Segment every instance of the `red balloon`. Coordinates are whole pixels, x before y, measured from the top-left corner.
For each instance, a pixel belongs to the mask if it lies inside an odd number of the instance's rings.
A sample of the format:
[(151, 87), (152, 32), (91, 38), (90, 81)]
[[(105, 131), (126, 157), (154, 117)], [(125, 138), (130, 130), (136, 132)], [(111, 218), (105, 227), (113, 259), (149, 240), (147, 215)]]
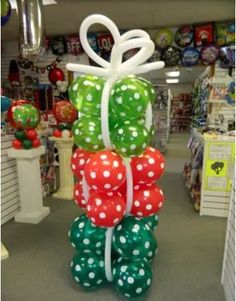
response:
[(54, 116), (57, 121), (58, 122), (69, 123), (73, 123), (77, 118), (77, 111), (74, 107), (69, 101), (63, 100), (62, 101), (58, 101), (54, 106), (53, 108), (53, 112)]
[(78, 182), (77, 182), (74, 187), (74, 200), (77, 205), (81, 208), (85, 209), (86, 207), (86, 201), (84, 197), (82, 183), (82, 181)]
[(17, 139), (13, 139), (12, 142), (12, 147), (15, 149), (21, 149), (22, 147), (22, 142), (21, 141)]
[(86, 165), (84, 170), (85, 178), (88, 184), (93, 190), (108, 191), (117, 190), (122, 184), (125, 181), (126, 173), (125, 167), (120, 156), (114, 152), (109, 150), (100, 151), (91, 156)]
[(86, 206), (87, 211), (87, 215), (91, 220), (94, 225), (101, 227), (112, 227), (118, 224), (122, 219), (125, 213), (125, 203), (123, 198), (120, 193), (115, 191), (113, 192), (96, 192), (91, 194), (88, 200), (87, 207)]
[(15, 128), (17, 128), (17, 125), (13, 119), (13, 113), (16, 107), (26, 103), (30, 103), (29, 101), (25, 100), (15, 100), (11, 105), (8, 110), (7, 115), (7, 119), (10, 124)]
[(31, 140), (35, 140), (36, 139), (38, 135), (36, 130), (34, 129), (28, 129), (27, 131), (26, 129), (26, 134), (27, 138)]
[(161, 208), (162, 208), (164, 200), (164, 196), (162, 191), (157, 185), (153, 183), (154, 184), (142, 185), (138, 186), (140, 187), (134, 187), (133, 196), (133, 205), (131, 211), (131, 212), (134, 216), (141, 217), (147, 217), (157, 213)]
[(86, 163), (90, 157), (92, 153), (89, 152), (78, 148), (74, 153), (71, 159), (71, 168), (75, 176), (79, 178), (82, 178), (84, 174), (84, 168)]
[(137, 157), (133, 157), (131, 161), (131, 165), (133, 177), (133, 180), (134, 184), (143, 184), (155, 182), (163, 174), (165, 165), (165, 160), (163, 156), (160, 152), (160, 151), (151, 147), (148, 147), (142, 155)]
[(32, 143), (33, 148), (38, 148), (41, 144), (41, 143), (40, 139), (37, 138), (33, 140)]
[(59, 129), (55, 129), (53, 132), (53, 136), (57, 138), (61, 138), (62, 137), (62, 133)]
[(126, 196), (127, 188), (127, 184), (126, 179), (118, 189), (117, 191), (124, 197), (126, 203)]
[(56, 85), (57, 80), (58, 81), (64, 81), (65, 76), (63, 71), (59, 68), (55, 67), (56, 68), (51, 69), (48, 74), (48, 77), (51, 83), (55, 85)]

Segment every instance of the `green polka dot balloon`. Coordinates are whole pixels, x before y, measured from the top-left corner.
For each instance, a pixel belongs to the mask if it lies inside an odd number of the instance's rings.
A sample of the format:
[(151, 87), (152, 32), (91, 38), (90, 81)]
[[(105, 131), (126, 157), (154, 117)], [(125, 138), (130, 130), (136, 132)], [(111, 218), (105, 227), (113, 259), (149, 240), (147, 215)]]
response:
[(143, 223), (141, 219), (131, 216), (129, 216), (124, 218), (120, 224), (115, 228), (113, 235), (113, 247), (120, 256), (127, 259), (134, 260), (138, 260), (144, 258), (148, 256), (148, 252), (150, 252), (150, 247), (154, 244), (155, 238), (151, 230), (148, 226)]
[(128, 157), (137, 156), (143, 153), (143, 152), (146, 148), (148, 146), (149, 140), (149, 134), (145, 126), (140, 124), (136, 121), (132, 120), (133, 121), (124, 121), (123, 124), (117, 124), (111, 132), (111, 135), (110, 135), (113, 146), (115, 149), (115, 151), (124, 157)]
[(91, 75), (83, 75), (76, 78), (72, 84), (69, 89), (69, 97), (71, 102), (76, 109), (82, 113), (91, 115), (96, 116), (100, 116), (101, 108), (101, 101), (102, 93), (104, 86), (104, 79)]
[(105, 274), (104, 266), (105, 266), (104, 262), (103, 257), (97, 255), (93, 253), (83, 253), (75, 255), (71, 262), (71, 272), (74, 279), (79, 285), (86, 289), (93, 289), (101, 287), (106, 281)]
[(18, 129), (31, 129), (36, 128), (40, 120), (40, 115), (38, 109), (31, 104), (27, 103), (23, 103), (22, 105), (16, 106), (13, 112), (13, 116), (12, 117), (15, 124)]
[[(155, 89), (151, 82), (143, 78), (139, 77), (137, 79), (139, 80), (147, 92), (148, 93), (148, 97), (149, 101), (154, 102), (156, 99), (156, 94)], [(132, 75), (131, 76), (132, 78)]]
[(76, 145), (81, 148), (87, 151), (95, 152), (104, 149), (104, 145), (102, 140), (101, 127), (101, 119), (93, 116), (84, 116), (86, 115), (79, 117), (79, 120), (75, 121), (72, 128), (72, 132), (74, 139)]
[(92, 251), (96, 253), (97, 255), (102, 254), (105, 244), (105, 235), (106, 229), (95, 226), (87, 217), (85, 214), (84, 214), (79, 217), (76, 218), (73, 222), (68, 233), (69, 239), (73, 247), (80, 251), (80, 250), (84, 250), (85, 253), (90, 253), (87, 251)]
[(119, 116), (126, 119), (133, 118), (137, 118), (144, 114), (146, 110), (149, 100), (148, 92), (144, 84), (139, 80), (135, 77), (129, 78), (131, 77), (125, 77), (116, 82), (113, 87), (111, 91), (109, 103), (110, 107), (110, 112)]
[(140, 261), (135, 261), (127, 260), (123, 258), (119, 258), (114, 264), (112, 269), (113, 279), (114, 284), (117, 290), (125, 297), (130, 298), (138, 297), (144, 294), (150, 286), (152, 281), (152, 273), (150, 265), (143, 259), (138, 260)]
[(154, 239), (149, 242), (145, 242), (145, 247), (149, 249), (148, 250), (147, 254), (145, 258), (147, 261), (151, 263), (153, 259), (157, 254), (158, 250), (158, 243), (155, 237), (154, 238)]
[(146, 217), (142, 218), (142, 220), (145, 224), (149, 226), (152, 231), (154, 231), (157, 227), (159, 223), (159, 216), (156, 214), (153, 215), (148, 217)]
[(23, 141), (27, 137), (25, 131), (23, 130), (16, 130), (14, 134), (14, 137), (19, 140)]

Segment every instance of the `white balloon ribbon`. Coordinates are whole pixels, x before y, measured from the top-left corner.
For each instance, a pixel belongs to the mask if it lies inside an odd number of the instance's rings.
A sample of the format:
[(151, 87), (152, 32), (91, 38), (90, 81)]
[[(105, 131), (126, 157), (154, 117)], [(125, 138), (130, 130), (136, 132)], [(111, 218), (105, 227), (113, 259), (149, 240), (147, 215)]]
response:
[[(148, 58), (150, 58), (154, 51), (155, 47), (153, 42), (145, 31), (141, 30), (130, 30), (121, 35), (115, 23), (103, 15), (95, 14), (87, 17), (83, 22), (80, 28), (80, 40), (83, 48), (87, 55), (100, 67), (71, 63), (67, 63), (66, 68), (70, 71), (97, 75), (105, 78), (106, 80), (102, 94), (101, 103), (101, 127), (103, 142), (106, 149), (113, 149), (112, 144), (110, 140), (109, 123), (108, 113), (109, 109), (109, 97), (113, 84), (120, 78), (126, 75), (133, 74), (139, 74), (146, 73), (152, 70), (160, 69), (164, 67), (164, 62), (161, 61), (149, 63), (145, 63)], [(100, 57), (90, 46), (87, 36), (89, 27), (95, 24), (102, 24), (111, 32), (114, 41), (109, 62)], [(126, 216), (130, 213), (132, 207), (133, 197), (133, 181), (132, 172), (129, 158), (123, 158), (126, 169), (127, 192), (126, 209)], [(105, 251), (105, 273), (108, 281), (112, 281), (111, 256), (112, 235), (114, 227), (109, 227), (106, 232)], [(148, 130), (150, 130), (152, 122), (152, 109), (150, 101), (149, 103), (146, 112), (145, 124)], [(138, 52), (124, 62), (122, 62), (123, 55), (126, 51), (139, 48)], [(88, 185), (83, 177), (83, 193), (87, 202), (89, 195)]]

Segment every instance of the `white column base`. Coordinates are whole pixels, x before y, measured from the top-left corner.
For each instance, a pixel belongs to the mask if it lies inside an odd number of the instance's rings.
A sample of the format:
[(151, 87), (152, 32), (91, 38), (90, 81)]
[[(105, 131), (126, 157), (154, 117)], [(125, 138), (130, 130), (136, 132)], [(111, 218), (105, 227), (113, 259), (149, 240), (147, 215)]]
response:
[(17, 213), (14, 218), (16, 222), (26, 223), (37, 224), (41, 222), (50, 212), (50, 208), (48, 207), (44, 207), (44, 205), (41, 209), (34, 213), (21, 212)]
[(54, 141), (59, 153), (59, 165), (60, 183), (58, 191), (52, 195), (55, 198), (67, 200), (73, 200), (74, 180), (74, 179), (70, 164), (72, 155), (72, 150), (74, 143), (74, 139), (72, 138), (62, 138), (50, 137), (49, 140)]
[(9, 254), (7, 250), (1, 242), (1, 260), (7, 259), (9, 256)]
[(17, 169), (19, 188), (20, 199), (20, 203), (21, 207), (19, 212), (15, 215), (15, 220), (16, 222), (37, 224), (49, 214), (51, 208), (43, 206), (43, 202), (41, 182), (40, 169), (39, 160), (41, 155), (45, 153), (45, 147), (41, 145), (41, 147), (33, 149), (28, 150), (24, 150), (8, 149), (8, 157), (16, 159), (17, 163)]

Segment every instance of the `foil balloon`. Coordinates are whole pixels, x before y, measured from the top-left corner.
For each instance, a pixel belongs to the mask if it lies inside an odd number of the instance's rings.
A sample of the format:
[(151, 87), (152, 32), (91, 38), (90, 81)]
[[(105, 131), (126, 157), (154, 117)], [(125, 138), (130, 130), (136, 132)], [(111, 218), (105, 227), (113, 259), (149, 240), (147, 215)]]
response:
[(179, 48), (172, 46), (168, 46), (163, 52), (161, 58), (164, 62), (165, 62), (166, 66), (175, 66), (179, 63), (181, 56), (181, 52)]
[(53, 110), (54, 116), (57, 121), (58, 122), (69, 123), (73, 123), (77, 118), (77, 112), (70, 102), (65, 100), (61, 100), (63, 101), (59, 101), (54, 105)]
[(235, 60), (235, 47), (233, 46), (230, 46), (226, 47), (222, 47), (220, 50), (219, 58), (220, 60), (220, 67), (223, 68), (230, 68), (234, 66)]
[(36, 58), (42, 55), (45, 51), (45, 41), (44, 24), (44, 20), (43, 5), (42, 0), (17, 0), (17, 9), (19, 17), (19, 22), (21, 38), (20, 46), (21, 54), (25, 57), (32, 58)]
[(217, 46), (213, 44), (208, 44), (210, 45), (203, 46), (200, 53), (201, 61), (205, 64), (210, 65), (215, 63), (215, 62), (218, 58), (220, 52), (218, 46)]
[(199, 51), (195, 48), (192, 47), (188, 47), (184, 49), (182, 53), (181, 61), (184, 66), (190, 67), (195, 65), (199, 62), (198, 61), (200, 55)]

